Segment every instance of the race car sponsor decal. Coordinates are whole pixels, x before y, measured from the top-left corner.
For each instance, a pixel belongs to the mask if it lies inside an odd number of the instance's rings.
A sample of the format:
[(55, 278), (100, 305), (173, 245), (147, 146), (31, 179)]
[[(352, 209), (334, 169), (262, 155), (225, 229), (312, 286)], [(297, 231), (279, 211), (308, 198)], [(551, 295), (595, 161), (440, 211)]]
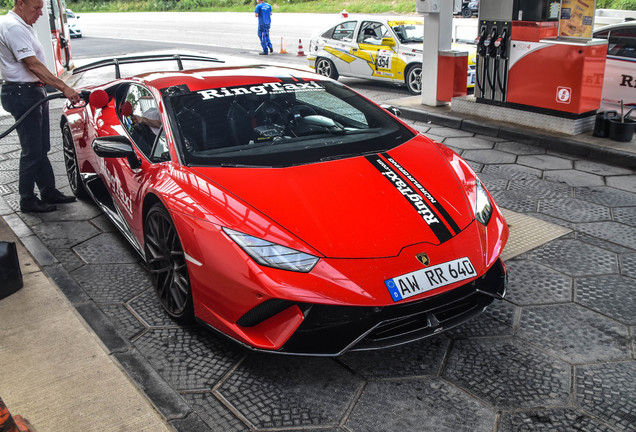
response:
[(456, 223), (441, 204), (434, 197), (431, 193), (427, 190), (404, 168), (396, 161), (387, 154), (383, 152), (382, 156), (384, 157), (408, 179), (420, 192), (435, 208), (450, 227), (455, 235), (461, 231), (460, 227)]
[(111, 171), (107, 166), (105, 158), (99, 158), (99, 163), (106, 182), (112, 191), (113, 195), (117, 198), (119, 202), (128, 215), (132, 217), (132, 199), (125, 190), (119, 177), (115, 174), (115, 170)]
[(253, 94), (260, 95), (288, 93), (293, 93), (313, 91), (323, 91), (326, 89), (316, 81), (311, 81), (307, 82), (299, 82), (295, 83), (287, 82), (277, 82), (265, 83), (257, 85), (249, 86), (225, 87), (217, 89), (210, 89), (196, 92), (201, 96), (203, 100)]
[[(421, 190), (411, 187), (405, 178), (395, 169), (391, 167), (390, 163), (386, 161), (380, 155), (366, 156), (366, 158), (385, 178), (391, 182), (396, 189), (414, 209), (424, 222), (429, 226), (441, 244), (454, 236), (442, 221), (440, 217), (427, 202)], [(428, 194), (431, 198), (433, 196)]]

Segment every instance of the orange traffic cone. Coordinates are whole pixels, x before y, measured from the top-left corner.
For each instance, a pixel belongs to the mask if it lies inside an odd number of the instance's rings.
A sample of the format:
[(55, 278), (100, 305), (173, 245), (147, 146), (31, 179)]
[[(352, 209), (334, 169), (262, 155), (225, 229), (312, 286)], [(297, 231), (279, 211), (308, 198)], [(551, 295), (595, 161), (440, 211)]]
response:
[(283, 37), (281, 37), (281, 43), (280, 54), (286, 54), (287, 52), (284, 42)]
[(300, 56), (305, 56), (305, 54), (303, 48), (301, 39), (299, 39), (299, 44), (298, 51), (297, 55)]
[(13, 417), (4, 403), (0, 397), (0, 431), (7, 432), (33, 432), (28, 421), (20, 416)]

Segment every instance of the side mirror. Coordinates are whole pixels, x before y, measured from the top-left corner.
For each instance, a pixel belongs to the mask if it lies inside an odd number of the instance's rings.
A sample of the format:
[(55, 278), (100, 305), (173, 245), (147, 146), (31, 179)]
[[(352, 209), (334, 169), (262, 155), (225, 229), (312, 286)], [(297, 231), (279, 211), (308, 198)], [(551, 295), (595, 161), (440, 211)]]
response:
[(390, 37), (386, 37), (382, 39), (381, 45), (391, 47), (396, 46), (396, 43), (394, 39)]
[(135, 169), (141, 167), (141, 162), (137, 157), (136, 153), (131, 143), (127, 137), (123, 136), (108, 136), (94, 139), (92, 146), (93, 151), (99, 156), (103, 158), (127, 158), (131, 168)]

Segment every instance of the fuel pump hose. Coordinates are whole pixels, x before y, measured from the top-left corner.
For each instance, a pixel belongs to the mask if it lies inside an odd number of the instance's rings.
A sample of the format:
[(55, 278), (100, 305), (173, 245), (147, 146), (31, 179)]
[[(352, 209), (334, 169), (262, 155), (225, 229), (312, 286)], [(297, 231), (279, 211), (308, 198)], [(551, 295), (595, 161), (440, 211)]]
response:
[[(4, 132), (0, 134), (0, 139), (2, 139), (15, 130), (20, 123), (25, 120), (28, 115), (37, 108), (44, 103), (49, 101), (55, 99), (65, 98), (64, 94), (60, 93), (57, 93), (50, 95), (39, 101), (28, 109), (9, 129)], [(81, 91), (80, 94), (81, 99), (85, 102), (88, 102), (90, 92), (86, 91)]]

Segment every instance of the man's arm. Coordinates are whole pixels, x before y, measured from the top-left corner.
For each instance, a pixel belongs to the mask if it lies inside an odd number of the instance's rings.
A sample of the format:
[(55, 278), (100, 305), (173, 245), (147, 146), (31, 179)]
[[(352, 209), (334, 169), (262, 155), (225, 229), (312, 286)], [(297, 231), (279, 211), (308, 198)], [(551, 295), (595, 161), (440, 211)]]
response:
[(21, 60), (30, 71), (40, 79), (44, 83), (50, 85), (59, 90), (74, 104), (79, 103), (80, 97), (76, 90), (69, 86), (60, 79), (52, 74), (45, 65), (34, 56), (30, 56)]

